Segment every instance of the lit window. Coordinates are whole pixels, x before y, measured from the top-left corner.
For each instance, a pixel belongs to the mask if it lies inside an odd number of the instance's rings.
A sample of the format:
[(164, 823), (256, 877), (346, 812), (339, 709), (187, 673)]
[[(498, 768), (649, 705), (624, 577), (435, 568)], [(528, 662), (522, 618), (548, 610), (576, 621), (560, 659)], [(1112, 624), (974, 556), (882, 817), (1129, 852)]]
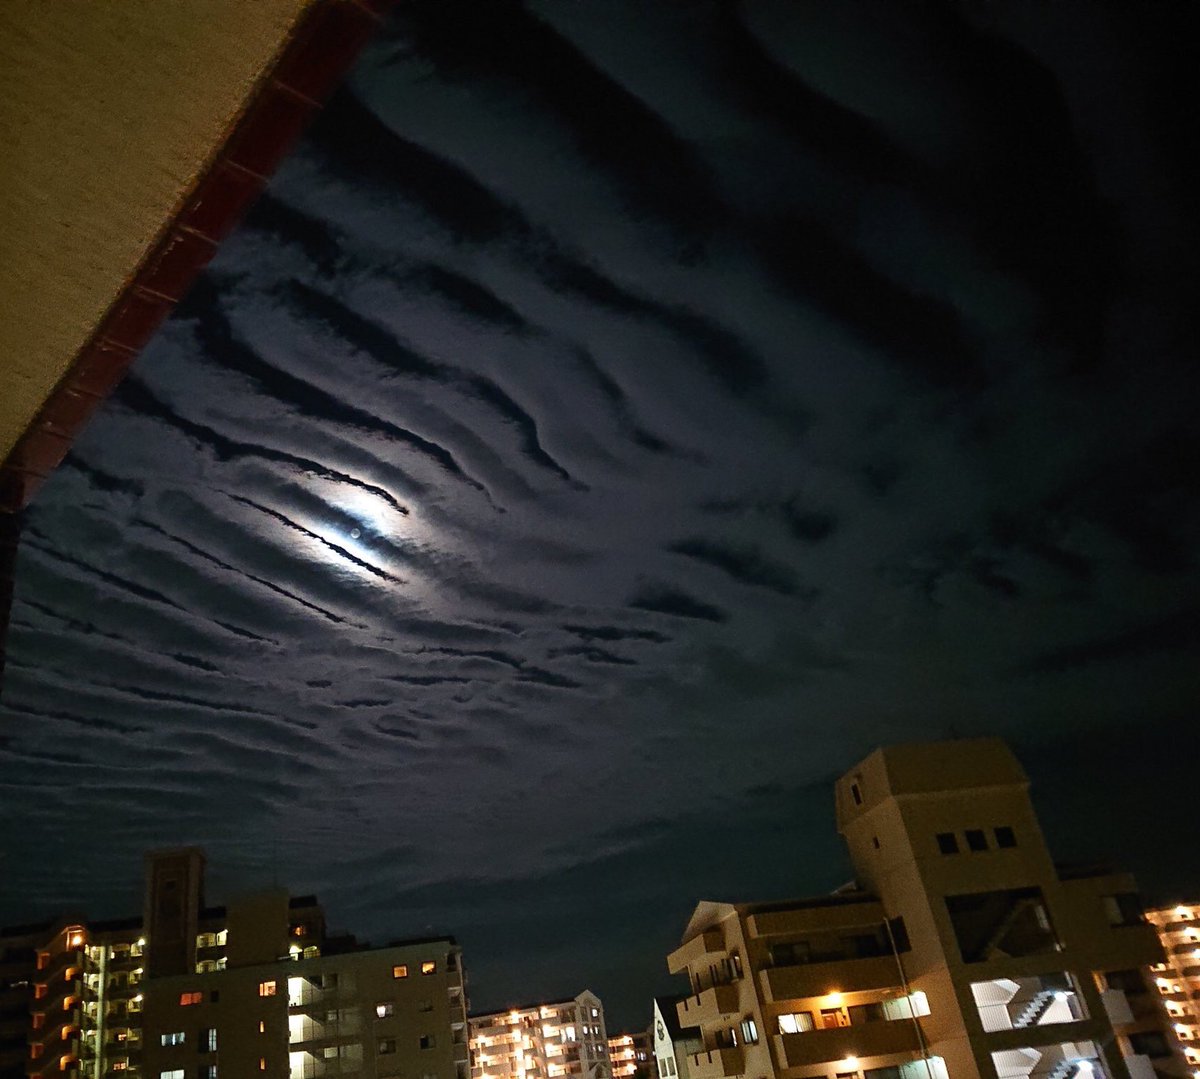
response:
[(217, 1032), (216, 1028), (207, 1028), (200, 1031), (199, 1045), (202, 1052), (214, 1052), (217, 1048)]
[(203, 993), (199, 991), (182, 992), (179, 999), (179, 1006), (190, 1006), (202, 1003), (203, 999)]
[(747, 1044), (753, 1044), (758, 1042), (758, 1034), (756, 1022), (752, 1019), (742, 1020), (741, 1027), (743, 1042)]
[(159, 1075), (161, 1079), (185, 1079), (185, 1070), (180, 1068), (160, 1071)]
[(399, 964), (394, 966), (393, 965), (392, 974), (394, 979), (400, 979), (408, 977), (408, 968), (406, 964)]
[(258, 985), (258, 996), (265, 997), (275, 996), (277, 992), (277, 983), (273, 980), (260, 982)]
[(48, 952), (39, 952), (37, 956), (37, 970), (43, 970), (47, 968), (49, 964), (50, 956)]
[(385, 1018), (394, 1015), (394, 1004), (390, 1002), (381, 1002), (376, 1005), (375, 1011), (377, 1018)]
[(780, 1034), (794, 1034), (814, 1030), (814, 1023), (812, 1013), (808, 1012), (799, 1012), (780, 1015), (778, 1018)]
[(165, 1033), (161, 1035), (161, 1046), (173, 1046), (185, 1044), (185, 1032), (180, 1031), (178, 1032)]
[(435, 961), (424, 961), (421, 963), (420, 970), (422, 975), (431, 975), (435, 973), (437, 968)]
[(218, 1079), (217, 1066), (216, 1064), (201, 1065), (200, 1074), (200, 1079)]
[(260, 1019), (258, 1026), (258, 1030), (260, 1034), (265, 1034), (265, 1022)]
[(34, 987), (34, 995), (35, 999), (41, 999), (47, 996), (48, 989), (47, 985), (38, 983)]
[(267, 1063), (265, 1058), (260, 1057), (259, 1062), (259, 1071), (266, 1071)]

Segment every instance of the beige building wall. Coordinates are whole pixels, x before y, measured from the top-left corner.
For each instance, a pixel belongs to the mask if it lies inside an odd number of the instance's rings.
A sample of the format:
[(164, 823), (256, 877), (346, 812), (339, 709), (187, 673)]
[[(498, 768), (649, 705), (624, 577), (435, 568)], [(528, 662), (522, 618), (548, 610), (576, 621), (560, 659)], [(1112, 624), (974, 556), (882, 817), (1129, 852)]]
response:
[(179, 208), (244, 108), (264, 71), (273, 63), (311, 0), (122, 0), (115, 2), (9, 0), (0, 7), (0, 134), (5, 148), (0, 169), (0, 234), (5, 240), (0, 262), (0, 295), (5, 296), (5, 317), (0, 322), (0, 354), (5, 358), (0, 397), (0, 461), (5, 457)]

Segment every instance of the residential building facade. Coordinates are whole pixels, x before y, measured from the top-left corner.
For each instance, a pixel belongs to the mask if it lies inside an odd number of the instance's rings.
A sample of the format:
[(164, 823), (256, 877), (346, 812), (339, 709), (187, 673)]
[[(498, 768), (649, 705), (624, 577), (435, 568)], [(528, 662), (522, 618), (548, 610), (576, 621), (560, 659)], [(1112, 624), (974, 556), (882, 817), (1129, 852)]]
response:
[(470, 1016), (471, 1079), (561, 1079), (568, 1076), (584, 1079), (610, 1079), (611, 1073), (603, 1005), (596, 995), (586, 990), (574, 998)]
[(700, 903), (668, 965), (691, 982), (691, 995), (677, 1006), (680, 1024), (700, 1028), (703, 1048), (689, 1057), (690, 1079), (744, 1076), (792, 1079), (1144, 1079), (1179, 1073), (1182, 1063), (1158, 999), (1144, 991), (1144, 968), (1163, 959), (1153, 928), (1142, 916), (1132, 877), (1102, 869), (1063, 869), (1051, 860), (1029, 797), (1027, 778), (1010, 750), (996, 738), (893, 747), (874, 752), (835, 784), (838, 827), (848, 845), (857, 881), (834, 895), (782, 903)]
[(1155, 928), (1164, 952), (1161, 962), (1151, 967), (1148, 991), (1154, 991), (1161, 998), (1174, 1032), (1181, 1045), (1187, 1063), (1193, 1070), (1192, 1075), (1200, 1074), (1200, 903), (1183, 903), (1145, 911), (1147, 919)]
[(148, 856), (144, 917), (97, 924), (80, 919), (0, 931), (0, 1079), (207, 1079), (264, 1076), (280, 1079), (388, 1079), (468, 1079), (467, 988), (460, 949), (450, 936), (401, 941), (376, 949), (327, 933), (323, 913), (313, 897), (294, 897), (276, 889), (219, 908), (203, 903), (204, 857), (199, 849), (187, 848)]
[(650, 1030), (636, 1032), (610, 1035), (607, 1043), (612, 1079), (653, 1079), (652, 1070), (652, 1042)]

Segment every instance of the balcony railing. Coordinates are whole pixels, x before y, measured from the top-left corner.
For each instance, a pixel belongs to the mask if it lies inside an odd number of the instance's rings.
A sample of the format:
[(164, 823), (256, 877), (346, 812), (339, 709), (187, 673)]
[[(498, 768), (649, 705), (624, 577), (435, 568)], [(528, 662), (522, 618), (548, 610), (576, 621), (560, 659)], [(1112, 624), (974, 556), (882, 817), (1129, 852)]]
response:
[(712, 955), (724, 955), (724, 939), (722, 931), (714, 928), (703, 931), (687, 941), (668, 956), (668, 968), (673, 973), (684, 971), (691, 963), (699, 963)]
[(717, 1079), (742, 1075), (745, 1069), (744, 1050), (740, 1047), (723, 1047), (695, 1054), (689, 1056), (689, 1072), (692, 1079)]
[(912, 1054), (921, 1050), (920, 1040), (912, 1022), (898, 1021), (877, 1021), (857, 1025), (792, 1034), (775, 1034), (779, 1059), (785, 1067), (803, 1067), (837, 1061), (852, 1057), (881, 1057), (893, 1055), (903, 1055), (905, 1059), (912, 1059)]
[(730, 983), (712, 986), (695, 995), (686, 998), (676, 1006), (681, 1025), (686, 1028), (715, 1022), (727, 1016), (738, 1013), (740, 1009), (738, 985)]
[(844, 993), (898, 988), (899, 976), (895, 956), (886, 955), (824, 963), (818, 962), (772, 967), (759, 972), (763, 992), (768, 1001), (776, 1002), (823, 995), (836, 991)]

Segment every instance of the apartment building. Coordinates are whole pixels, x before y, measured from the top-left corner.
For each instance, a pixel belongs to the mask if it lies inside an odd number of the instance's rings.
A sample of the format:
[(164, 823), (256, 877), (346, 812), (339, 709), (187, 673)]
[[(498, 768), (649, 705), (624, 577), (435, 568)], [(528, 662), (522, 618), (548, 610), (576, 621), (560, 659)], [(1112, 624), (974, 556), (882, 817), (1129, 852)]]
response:
[(1200, 1075), (1200, 903), (1184, 903), (1145, 911), (1146, 918), (1156, 929), (1164, 954), (1161, 962), (1151, 966), (1147, 992), (1153, 992), (1160, 996), (1193, 1076)]
[(653, 1079), (652, 1070), (652, 1046), (650, 1032), (646, 1031), (610, 1035), (607, 1043), (612, 1079)]
[(204, 853), (192, 848), (148, 855), (144, 916), (119, 922), (89, 923), (84, 918), (0, 931), (0, 1079), (144, 1079), (208, 1079), (259, 1076), (294, 1079), (394, 1077), (409, 1079), (467, 1079), (468, 1058), (465, 979), (460, 949), (449, 936), (400, 941), (376, 949), (327, 932), (323, 913), (313, 897), (271, 891), (216, 908), (203, 904)]
[(609, 1079), (611, 1072), (603, 1005), (596, 995), (586, 990), (573, 999), (537, 1004), (470, 1016), (471, 1079), (558, 1079), (569, 1076), (585, 1079)]
[(1103, 868), (1063, 868), (1052, 861), (1030, 801), (1027, 778), (1009, 749), (995, 738), (892, 747), (874, 752), (836, 783), (838, 829), (848, 844), (857, 882), (831, 895), (780, 903), (700, 902), (668, 967), (689, 978), (691, 994), (676, 1007), (681, 1026), (700, 1028), (703, 1048), (688, 1057), (690, 1079), (748, 1076), (793, 1079), (1153, 1079), (1156, 1075), (1187, 1074), (1157, 995), (1146, 992), (1144, 968), (1163, 959), (1153, 927), (1143, 918), (1132, 877)]
[(679, 1017), (679, 1005), (685, 1001), (686, 997), (655, 997), (653, 1003), (651, 1030), (652, 1038), (652, 1051), (657, 1079), (690, 1079), (689, 1058), (703, 1049), (702, 1031), (697, 1027), (682, 1028)]

